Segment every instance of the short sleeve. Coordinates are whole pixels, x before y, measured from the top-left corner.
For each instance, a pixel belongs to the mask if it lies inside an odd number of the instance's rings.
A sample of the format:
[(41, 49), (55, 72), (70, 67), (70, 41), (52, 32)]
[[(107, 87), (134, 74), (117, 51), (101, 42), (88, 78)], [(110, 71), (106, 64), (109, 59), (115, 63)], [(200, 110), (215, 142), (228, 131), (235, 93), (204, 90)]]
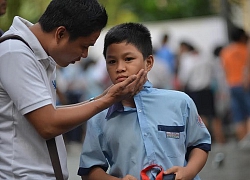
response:
[(186, 145), (188, 149), (192, 148), (197, 147), (204, 150), (205, 151), (210, 151), (211, 149), (211, 137), (209, 132), (202, 120), (197, 111), (196, 105), (195, 104), (191, 98), (188, 98), (187, 108), (186, 134), (187, 134), (186, 141)]
[(23, 114), (27, 113), (33, 110), (48, 104), (52, 103), (52, 99), (49, 91), (47, 87), (46, 88), (46, 83), (44, 77), (46, 77), (46, 72), (44, 68), (41, 63), (37, 60), (35, 58), (30, 52), (13, 51), (10, 53), (6, 53), (1, 56), (0, 67), (0, 75), (1, 79), (0, 80), (2, 87), (7, 93), (19, 111)]
[(80, 157), (80, 163), (78, 171), (78, 175), (83, 176), (83, 175), (87, 175), (90, 171), (92, 167), (96, 167), (97, 166), (101, 168), (105, 171), (108, 169), (108, 163), (106, 159), (105, 155), (103, 151), (102, 144), (106, 144), (105, 143), (103, 139), (102, 125), (101, 121), (104, 120), (105, 122), (105, 119), (99, 119), (99, 117), (104, 118), (104, 117), (99, 114), (90, 119), (87, 123), (87, 129), (85, 139), (83, 144), (82, 151)]

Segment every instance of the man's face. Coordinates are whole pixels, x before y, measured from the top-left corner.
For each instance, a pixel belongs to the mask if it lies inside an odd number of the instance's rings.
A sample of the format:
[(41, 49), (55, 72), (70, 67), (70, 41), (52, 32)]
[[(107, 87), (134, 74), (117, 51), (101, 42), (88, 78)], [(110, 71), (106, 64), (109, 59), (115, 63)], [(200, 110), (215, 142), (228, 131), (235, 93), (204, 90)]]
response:
[(90, 36), (86, 37), (80, 37), (73, 41), (69, 41), (69, 36), (67, 33), (63, 33), (63, 36), (59, 36), (56, 41), (56, 45), (55, 43), (49, 50), (49, 54), (56, 62), (59, 66), (64, 67), (68, 66), (69, 64), (74, 63), (77, 61), (80, 61), (81, 58), (85, 58), (88, 56), (88, 52), (89, 46), (94, 46), (95, 43), (100, 34), (100, 31), (91, 34)]
[(123, 81), (131, 75), (136, 74), (140, 71), (138, 70), (144, 69), (149, 71), (152, 67), (153, 63), (153, 57), (151, 56), (145, 60), (144, 59), (142, 54), (134, 45), (125, 43), (126, 42), (122, 42), (117, 44), (115, 43), (108, 46), (106, 53), (106, 67), (112, 82), (115, 84)]
[(0, 16), (5, 14), (6, 12), (7, 4), (7, 0), (0, 0)]

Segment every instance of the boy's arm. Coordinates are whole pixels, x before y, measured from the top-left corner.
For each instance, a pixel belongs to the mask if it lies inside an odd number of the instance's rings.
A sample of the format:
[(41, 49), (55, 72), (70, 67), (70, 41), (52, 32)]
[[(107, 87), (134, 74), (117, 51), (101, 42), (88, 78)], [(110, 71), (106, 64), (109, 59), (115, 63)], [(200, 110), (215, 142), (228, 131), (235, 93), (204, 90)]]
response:
[(137, 180), (136, 178), (130, 175), (127, 175), (123, 178), (118, 178), (110, 175), (106, 173), (103, 169), (99, 167), (96, 167), (92, 169), (89, 174), (85, 176), (81, 176), (82, 180)]
[(99, 167), (96, 167), (94, 168), (90, 171), (88, 175), (84, 176), (81, 176), (82, 180), (119, 180), (119, 178), (117, 178), (106, 173), (103, 169)]
[(165, 171), (164, 170), (164, 174), (168, 174), (172, 173), (176, 174), (176, 179), (185, 180), (192, 180), (201, 170), (204, 166), (207, 160), (208, 156), (208, 152), (198, 148), (195, 148), (190, 152), (188, 161), (186, 166), (184, 167), (174, 166), (171, 168)]
[(191, 179), (193, 179), (201, 170), (204, 166), (207, 160), (208, 156), (208, 152), (207, 152), (203, 150), (198, 148), (194, 148), (191, 152), (189, 156), (189, 157), (186, 167), (187, 172), (190, 174)]

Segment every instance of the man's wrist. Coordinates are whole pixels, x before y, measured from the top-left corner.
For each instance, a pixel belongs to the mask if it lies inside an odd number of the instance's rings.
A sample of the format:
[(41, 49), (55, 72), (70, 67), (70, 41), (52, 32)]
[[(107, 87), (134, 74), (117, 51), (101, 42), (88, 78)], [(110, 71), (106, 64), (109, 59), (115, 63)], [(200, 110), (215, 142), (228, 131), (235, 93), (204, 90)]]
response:
[(89, 102), (96, 100), (95, 99), (95, 97), (91, 97), (89, 100)]

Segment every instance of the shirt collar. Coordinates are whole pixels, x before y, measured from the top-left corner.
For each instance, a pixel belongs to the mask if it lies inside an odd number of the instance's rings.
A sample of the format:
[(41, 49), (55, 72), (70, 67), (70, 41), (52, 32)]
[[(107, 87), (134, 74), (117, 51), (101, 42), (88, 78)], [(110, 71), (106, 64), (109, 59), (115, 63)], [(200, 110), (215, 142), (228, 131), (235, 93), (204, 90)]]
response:
[(33, 25), (32, 23), (18, 16), (15, 16), (14, 19), (13, 23), (10, 29), (12, 30), (12, 33), (19, 35), (24, 38), (24, 40), (28, 42), (28, 43), (31, 47), (33, 51), (38, 59), (38, 60), (47, 59), (48, 59), (48, 55), (47, 54), (44, 50), (42, 46), (35, 35), (30, 31), (29, 27)]
[(20, 36), (29, 44), (33, 51), (37, 60), (39, 60), (45, 68), (46, 70), (51, 64), (53, 68), (56, 64), (53, 58), (47, 55), (47, 54), (40, 43), (35, 35), (30, 31), (29, 27), (33, 25), (32, 23), (18, 16), (15, 16), (14, 19), (12, 26), (11, 26), (9, 31), (6, 32), (6, 34), (16, 34)]
[[(115, 111), (119, 112), (123, 112), (124, 111), (124, 107), (121, 102), (118, 102), (114, 104), (110, 107), (109, 107), (106, 117), (107, 120)], [(143, 86), (143, 88), (136, 96), (141, 94), (141, 92), (142, 92), (148, 89), (148, 88), (152, 88), (153, 86), (151, 82), (147, 81)]]

